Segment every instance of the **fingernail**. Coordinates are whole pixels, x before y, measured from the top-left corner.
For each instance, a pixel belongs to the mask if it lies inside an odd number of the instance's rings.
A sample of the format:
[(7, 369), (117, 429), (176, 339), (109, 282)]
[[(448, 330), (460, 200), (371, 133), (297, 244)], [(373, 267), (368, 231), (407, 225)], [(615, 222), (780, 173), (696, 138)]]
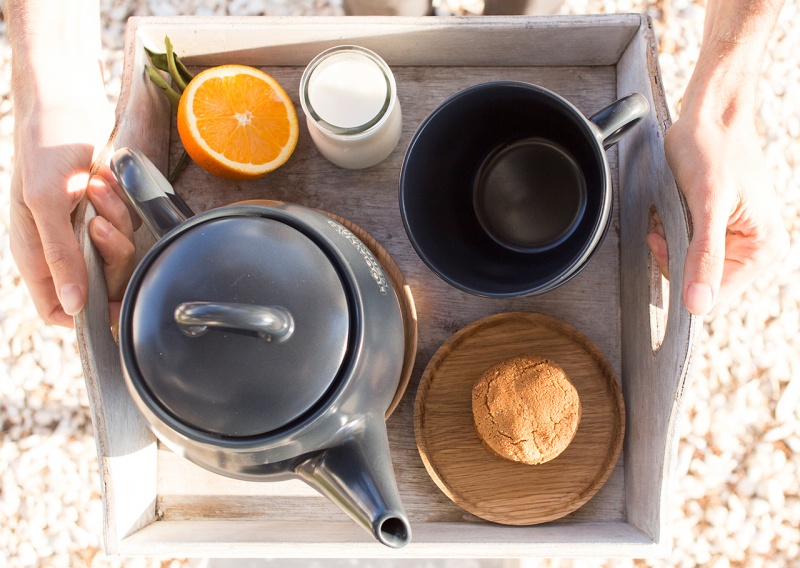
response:
[(96, 177), (92, 177), (90, 181), (89, 180), (89, 185), (93, 193), (102, 198), (107, 198), (110, 194), (110, 189), (107, 183), (101, 178)]
[(686, 305), (690, 312), (696, 315), (704, 315), (710, 312), (713, 306), (713, 294), (710, 286), (703, 283), (692, 283), (687, 287), (686, 296)]
[(80, 289), (77, 285), (69, 284), (61, 287), (59, 291), (60, 300), (63, 310), (69, 315), (75, 315), (80, 312), (83, 307), (83, 297)]
[(111, 235), (112, 228), (109, 222), (103, 217), (97, 216), (93, 223), (94, 227), (97, 232), (101, 237), (106, 238)]

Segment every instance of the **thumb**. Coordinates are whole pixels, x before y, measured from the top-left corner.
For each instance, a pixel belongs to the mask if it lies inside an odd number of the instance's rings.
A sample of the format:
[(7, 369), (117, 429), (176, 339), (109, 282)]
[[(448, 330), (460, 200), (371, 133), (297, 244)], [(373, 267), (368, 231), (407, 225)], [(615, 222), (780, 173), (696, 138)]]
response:
[(706, 315), (713, 309), (719, 290), (724, 269), (727, 219), (715, 212), (711, 203), (698, 214), (691, 210), (693, 234), (688, 249), (684, 269), (683, 292), (684, 303), (689, 312), (695, 315)]
[(53, 208), (41, 208), (33, 214), (40, 236), (45, 259), (50, 271), (58, 298), (65, 313), (73, 316), (80, 312), (86, 302), (88, 283), (88, 275), (84, 259), (72, 227), (69, 211), (64, 210), (59, 212)]

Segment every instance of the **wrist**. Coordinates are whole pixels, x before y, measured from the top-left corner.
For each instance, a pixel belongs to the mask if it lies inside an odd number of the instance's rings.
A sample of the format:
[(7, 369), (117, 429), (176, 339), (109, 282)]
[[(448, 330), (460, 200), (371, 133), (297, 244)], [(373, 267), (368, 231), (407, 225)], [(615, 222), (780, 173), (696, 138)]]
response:
[(706, 17), (703, 43), (694, 72), (684, 95), (681, 113), (688, 112), (707, 123), (715, 120), (718, 127), (725, 128), (744, 119), (752, 123), (755, 117), (757, 101), (757, 86), (763, 62), (764, 53), (784, 0), (707, 0)]
[(83, 85), (102, 80), (99, 8), (97, 0), (77, 0), (70, 2), (53, 2), (49, 0), (8, 0), (6, 7), (9, 39), (11, 46), (12, 88), (15, 95), (15, 104), (24, 107), (39, 103), (57, 104), (59, 99), (68, 98), (72, 95), (79, 96)]
[(681, 115), (690, 114), (699, 120), (716, 122), (724, 128), (742, 119), (753, 121), (756, 113), (757, 97), (757, 86), (760, 75), (762, 50), (752, 45), (730, 43), (712, 39), (702, 49), (694, 72), (684, 94), (681, 106)]
[(66, 109), (73, 108), (77, 105), (96, 104), (98, 98), (97, 93), (105, 94), (102, 66), (99, 60), (77, 62), (69, 58), (65, 59), (55, 58), (37, 67), (36, 72), (20, 73), (12, 70), (12, 91), (14, 99), (15, 113), (19, 116), (41, 113), (47, 110)]

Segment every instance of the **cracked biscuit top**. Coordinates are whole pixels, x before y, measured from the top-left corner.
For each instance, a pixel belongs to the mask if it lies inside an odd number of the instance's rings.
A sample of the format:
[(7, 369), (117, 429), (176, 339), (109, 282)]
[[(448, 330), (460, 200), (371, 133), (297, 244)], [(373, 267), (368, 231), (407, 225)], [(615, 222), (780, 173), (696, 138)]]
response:
[(485, 447), (501, 458), (532, 465), (542, 464), (555, 458), (565, 450), (575, 436), (581, 418), (581, 405), (577, 391), (559, 365), (545, 358), (521, 355), (503, 361), (491, 367), (481, 375), (474, 385), (472, 393), (472, 411), (477, 432)]

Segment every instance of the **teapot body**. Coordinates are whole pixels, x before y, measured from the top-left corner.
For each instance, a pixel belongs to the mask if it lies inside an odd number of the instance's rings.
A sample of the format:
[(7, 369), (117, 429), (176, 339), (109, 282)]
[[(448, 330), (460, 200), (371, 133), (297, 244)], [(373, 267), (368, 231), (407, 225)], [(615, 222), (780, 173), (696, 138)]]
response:
[[(207, 469), (236, 478), (248, 479), (282, 475), (274, 464), (283, 463), (290, 471), (295, 457), (335, 446), (374, 417), (383, 417), (393, 398), (400, 380), (404, 354), (404, 327), (397, 297), (389, 280), (372, 252), (346, 227), (324, 214), (302, 206), (274, 201), (251, 201), (221, 207), (187, 219), (162, 237), (142, 260), (130, 282), (123, 303), (120, 326), (120, 350), (129, 387), (137, 404), (158, 436), (173, 450)], [(222, 217), (257, 216), (265, 214), (291, 219), (321, 242), (328, 243), (327, 252), (338, 257), (336, 263), (349, 289), (350, 313), (359, 316), (351, 318), (351, 337), (348, 345), (352, 353), (333, 388), (306, 419), (290, 427), (262, 435), (240, 438), (220, 436), (187, 426), (162, 408), (136, 375), (137, 359), (132, 340), (137, 289), (161, 250), (182, 234), (210, 220)]]
[[(384, 417), (401, 381), (405, 351), (405, 329), (397, 293), (372, 251), (345, 226), (321, 212), (295, 204), (262, 200), (227, 205), (192, 216), (161, 175), (138, 151), (123, 149), (112, 160), (112, 169), (126, 194), (158, 239), (136, 268), (124, 296), (120, 316), (119, 346), (125, 380), (132, 398), (156, 436), (174, 452), (215, 473), (243, 480), (266, 481), (300, 478), (331, 499), (383, 544), (399, 548), (410, 540), (410, 529), (397, 492)], [(237, 301), (197, 302), (209, 290)], [(282, 298), (276, 306), (250, 305), (256, 292), (263, 299)], [(323, 369), (323, 380), (316, 380), (316, 369)], [(294, 396), (304, 399), (295, 411)]]

